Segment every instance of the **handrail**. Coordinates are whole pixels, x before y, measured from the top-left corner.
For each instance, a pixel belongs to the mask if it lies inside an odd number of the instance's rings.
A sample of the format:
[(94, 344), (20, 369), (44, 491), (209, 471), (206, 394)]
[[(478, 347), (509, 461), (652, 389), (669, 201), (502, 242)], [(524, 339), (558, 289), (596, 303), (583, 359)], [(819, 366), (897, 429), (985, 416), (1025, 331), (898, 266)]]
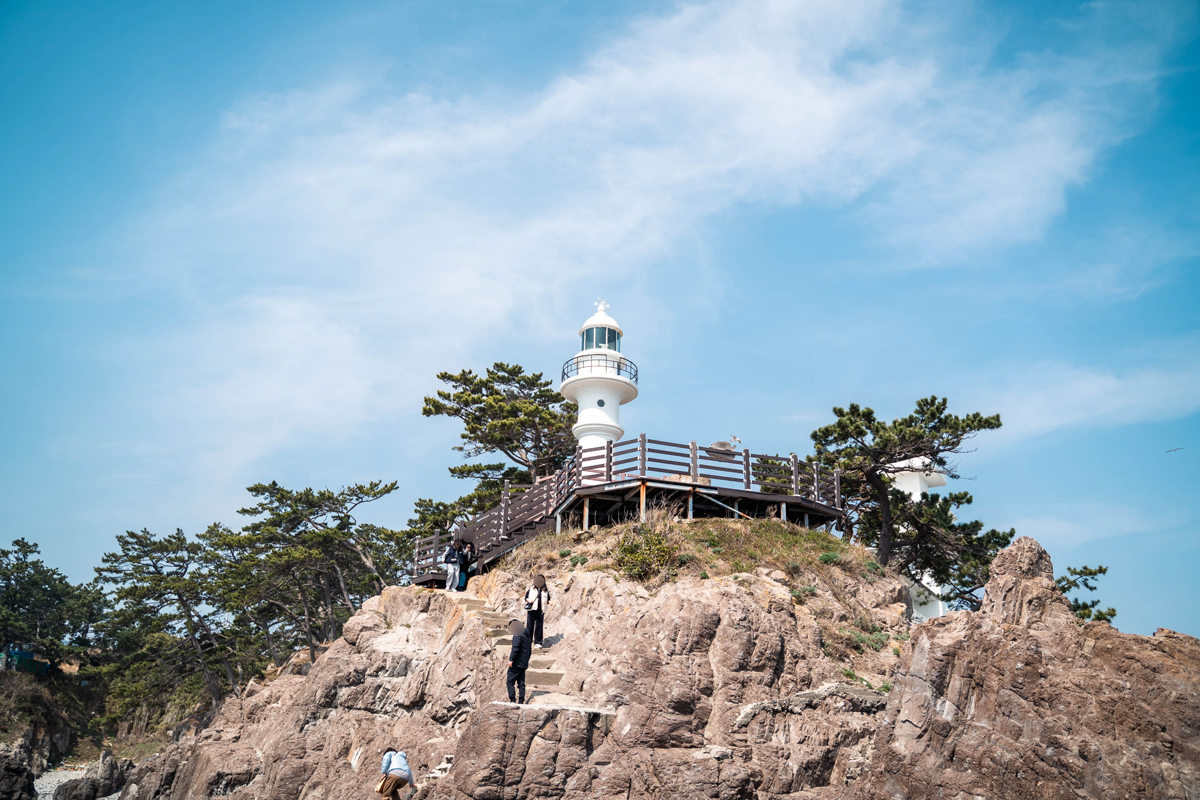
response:
[(631, 361), (622, 357), (614, 357), (604, 354), (596, 354), (584, 355), (580, 354), (570, 359), (562, 367), (562, 380), (564, 381), (579, 374), (581, 367), (587, 367), (590, 374), (610, 374), (626, 378), (636, 385), (638, 381), (638, 370), (636, 365)]
[[(748, 448), (738, 451), (650, 439), (643, 433), (637, 438), (586, 449), (578, 447), (557, 472), (534, 484), (517, 485), (506, 481), (499, 505), (472, 518), (456, 530), (423, 537), (414, 543), (413, 566), (414, 578), (437, 570), (441, 546), (454, 538), (471, 536), (482, 562), (494, 560), (532, 533), (527, 528), (546, 519), (582, 486), (610, 483), (614, 480), (667, 478), (696, 484), (732, 487), (776, 498), (770, 502), (787, 502), (787, 496), (844, 511), (841, 489), (842, 470), (824, 471), (820, 465), (799, 460), (794, 454), (786, 456), (752, 453)], [(636, 382), (636, 367), (622, 358), (621, 363), (632, 369), (632, 380)], [(599, 358), (606, 356), (583, 356), (571, 360)]]

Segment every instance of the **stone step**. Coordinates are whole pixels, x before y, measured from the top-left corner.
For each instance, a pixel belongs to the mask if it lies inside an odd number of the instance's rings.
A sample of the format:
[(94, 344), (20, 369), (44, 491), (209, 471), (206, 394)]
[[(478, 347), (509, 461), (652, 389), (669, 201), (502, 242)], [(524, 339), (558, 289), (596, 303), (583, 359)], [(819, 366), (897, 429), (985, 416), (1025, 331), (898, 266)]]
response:
[(511, 647), (512, 643), (512, 635), (506, 635), (494, 638), (492, 643), (494, 648)]
[(557, 686), (560, 682), (564, 674), (563, 672), (543, 669), (531, 669), (526, 670), (525, 676), (526, 684), (530, 686)]
[(457, 596), (451, 593), (450, 597), (452, 601), (461, 606), (464, 606), (470, 608), (483, 608), (487, 605), (485, 600), (473, 597)]
[(548, 657), (542, 658), (535, 657), (530, 658), (529, 667), (531, 669), (547, 670), (553, 668), (556, 659)]

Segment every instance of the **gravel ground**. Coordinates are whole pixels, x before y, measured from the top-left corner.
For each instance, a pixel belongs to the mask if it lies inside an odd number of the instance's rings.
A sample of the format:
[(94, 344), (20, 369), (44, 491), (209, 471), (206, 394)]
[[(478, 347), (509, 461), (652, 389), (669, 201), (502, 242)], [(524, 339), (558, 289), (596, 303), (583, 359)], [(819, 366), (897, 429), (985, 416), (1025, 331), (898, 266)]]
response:
[[(38, 800), (52, 800), (56, 788), (61, 784), (69, 780), (83, 777), (87, 768), (80, 767), (78, 768), (61, 768), (48, 771), (35, 781)], [(119, 796), (119, 792), (99, 800), (116, 800)]]
[(61, 784), (69, 780), (83, 777), (86, 770), (82, 768), (63, 768), (48, 771), (35, 781), (35, 785), (39, 800), (52, 800), (56, 788)]

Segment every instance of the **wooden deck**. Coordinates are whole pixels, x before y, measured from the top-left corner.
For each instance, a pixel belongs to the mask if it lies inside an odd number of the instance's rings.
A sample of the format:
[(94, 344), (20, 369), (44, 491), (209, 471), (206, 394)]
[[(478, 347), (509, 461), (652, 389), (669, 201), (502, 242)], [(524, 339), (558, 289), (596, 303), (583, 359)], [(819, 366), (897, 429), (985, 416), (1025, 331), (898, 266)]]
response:
[(760, 517), (775, 515), (800, 524), (821, 525), (841, 517), (844, 512), (840, 489), (840, 473), (824, 471), (793, 456), (754, 454), (747, 449), (736, 451), (650, 439), (645, 436), (586, 450), (579, 449), (558, 472), (534, 485), (506, 485), (500, 504), (451, 533), (419, 539), (415, 547), (413, 582), (420, 585), (445, 579), (438, 560), (441, 550), (455, 537), (475, 544), (481, 570), (526, 540), (567, 523), (585, 527), (645, 518), (646, 509), (659, 504), (686, 507), (687, 517)]

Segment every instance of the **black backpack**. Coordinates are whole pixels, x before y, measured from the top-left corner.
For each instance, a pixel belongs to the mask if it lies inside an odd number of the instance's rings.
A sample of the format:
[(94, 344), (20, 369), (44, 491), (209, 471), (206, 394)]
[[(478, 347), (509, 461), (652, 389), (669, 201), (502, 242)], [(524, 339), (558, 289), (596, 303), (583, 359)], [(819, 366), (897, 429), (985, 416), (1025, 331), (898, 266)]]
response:
[(457, 553), (453, 545), (448, 545), (442, 557), (442, 563), (447, 564), (458, 563), (458, 558)]

